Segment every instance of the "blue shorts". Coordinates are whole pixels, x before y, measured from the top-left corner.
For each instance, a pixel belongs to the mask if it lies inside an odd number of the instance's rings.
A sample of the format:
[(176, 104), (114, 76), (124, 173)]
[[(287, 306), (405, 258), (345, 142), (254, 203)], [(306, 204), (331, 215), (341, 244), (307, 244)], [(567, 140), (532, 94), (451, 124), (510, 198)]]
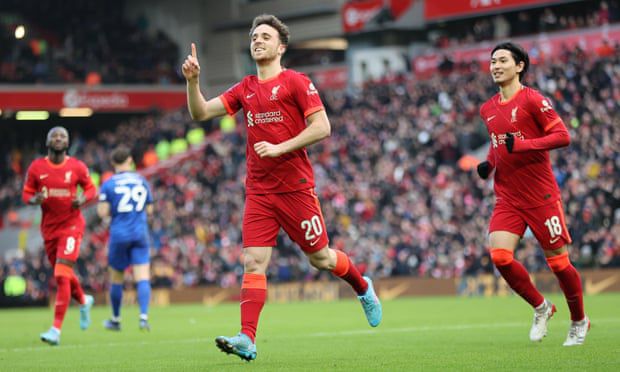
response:
[(148, 241), (147, 239), (140, 239), (140, 240), (117, 242), (110, 240), (109, 246), (108, 259), (109, 266), (118, 271), (123, 271), (130, 265), (148, 264), (150, 261), (150, 251)]

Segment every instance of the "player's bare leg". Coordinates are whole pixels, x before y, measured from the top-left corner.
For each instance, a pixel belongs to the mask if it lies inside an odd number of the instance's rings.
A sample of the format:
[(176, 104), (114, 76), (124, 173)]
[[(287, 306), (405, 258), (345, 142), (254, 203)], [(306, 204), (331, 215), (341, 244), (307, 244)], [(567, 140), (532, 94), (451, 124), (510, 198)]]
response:
[(382, 319), (382, 308), (381, 303), (374, 290), (371, 279), (367, 277), (362, 277), (360, 273), (348, 257), (344, 252), (332, 249), (327, 246), (316, 252), (308, 255), (311, 264), (316, 268), (320, 270), (329, 270), (335, 275), (349, 283), (356, 292), (361, 303), (368, 322), (372, 327), (378, 326)]
[(266, 270), (270, 260), (272, 251), (272, 247), (248, 247), (244, 249), (244, 274), (241, 292), (241, 300), (240, 304), (241, 312), (241, 331), (235, 336), (230, 337), (220, 336), (216, 338), (216, 346), (222, 351), (228, 354), (233, 354), (248, 362), (257, 358), (257, 351), (255, 343), (256, 332), (259, 318), (267, 296)]

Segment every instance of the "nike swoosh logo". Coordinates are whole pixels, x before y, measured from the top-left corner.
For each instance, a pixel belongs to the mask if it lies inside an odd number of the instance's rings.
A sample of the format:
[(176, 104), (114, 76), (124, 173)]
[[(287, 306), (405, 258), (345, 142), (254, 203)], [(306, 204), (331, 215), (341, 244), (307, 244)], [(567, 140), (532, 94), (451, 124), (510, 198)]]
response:
[(48, 174), (42, 174), (44, 175), (40, 175), (40, 179), (44, 179), (48, 177)]
[(556, 242), (561, 238), (559, 237), (557, 237), (553, 239), (550, 239), (550, 244), (554, 244)]
[(317, 244), (320, 239), (318, 239), (310, 243), (310, 246), (313, 246)]
[(246, 95), (246, 99), (248, 99), (252, 98), (255, 94), (256, 93), (251, 93), (253, 94)]
[(493, 115), (487, 118), (487, 122), (489, 122), (495, 118), (496, 116), (497, 115)]

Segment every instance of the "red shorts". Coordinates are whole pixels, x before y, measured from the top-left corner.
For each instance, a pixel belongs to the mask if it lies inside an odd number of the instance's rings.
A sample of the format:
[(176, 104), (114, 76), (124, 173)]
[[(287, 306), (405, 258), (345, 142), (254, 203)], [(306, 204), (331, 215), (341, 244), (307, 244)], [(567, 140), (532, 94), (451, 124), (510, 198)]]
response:
[(570, 235), (566, 227), (564, 214), (561, 201), (559, 200), (555, 202), (535, 208), (523, 209), (518, 209), (505, 203), (497, 203), (494, 209), (489, 226), (489, 233), (496, 231), (507, 231), (523, 237), (526, 227), (529, 227), (541, 245), (544, 250), (554, 250), (572, 242)]
[(264, 246), (275, 247), (277, 235), (281, 226), (292, 240), (296, 242), (305, 253), (314, 253), (327, 246), (329, 242), (318, 198), (313, 189), (309, 189), (294, 192), (275, 194), (255, 194), (246, 196), (242, 232), (244, 247), (260, 247)]
[(55, 238), (44, 241), (45, 250), (48, 258), (52, 266), (55, 266), (57, 259), (63, 259), (72, 262), (76, 262), (79, 256), (80, 246), (82, 238), (82, 234), (78, 233), (66, 233), (56, 236)]

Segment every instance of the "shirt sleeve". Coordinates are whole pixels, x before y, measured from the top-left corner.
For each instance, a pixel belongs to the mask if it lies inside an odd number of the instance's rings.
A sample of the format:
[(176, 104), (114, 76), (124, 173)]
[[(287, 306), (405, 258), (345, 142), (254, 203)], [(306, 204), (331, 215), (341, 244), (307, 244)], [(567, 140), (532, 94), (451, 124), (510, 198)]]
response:
[(229, 115), (234, 116), (236, 112), (240, 110), (242, 106), (241, 101), (239, 97), (242, 97), (242, 83), (237, 83), (225, 92), (219, 96), (220, 99), (224, 105), (226, 110)]
[(147, 190), (147, 195), (146, 204), (151, 204), (153, 203), (152, 192), (150, 185), (146, 179), (143, 179), (143, 181), (144, 185)]
[(550, 100), (542, 95), (536, 90), (530, 90), (530, 95), (527, 102), (528, 111), (533, 117), (535, 121), (545, 132), (549, 132), (551, 128), (559, 123), (562, 123), (562, 120), (553, 107)]
[(27, 171), (26, 178), (23, 188), (22, 195), (22, 199), (24, 203), (28, 204), (29, 201), (36, 192), (38, 186), (37, 181), (36, 175), (34, 170), (32, 164), (31, 164)]
[(89, 171), (85, 164), (79, 161), (78, 170), (79, 177), (78, 179), (78, 183), (84, 191), (84, 195), (87, 202), (95, 198), (97, 192), (95, 185), (94, 185), (90, 176)]
[(294, 99), (300, 109), (303, 113), (304, 118), (306, 118), (310, 115), (324, 109), (324, 107), (317, 90), (309, 78), (303, 74), (300, 73), (292, 75), (291, 84), (291, 91), (293, 94)]

